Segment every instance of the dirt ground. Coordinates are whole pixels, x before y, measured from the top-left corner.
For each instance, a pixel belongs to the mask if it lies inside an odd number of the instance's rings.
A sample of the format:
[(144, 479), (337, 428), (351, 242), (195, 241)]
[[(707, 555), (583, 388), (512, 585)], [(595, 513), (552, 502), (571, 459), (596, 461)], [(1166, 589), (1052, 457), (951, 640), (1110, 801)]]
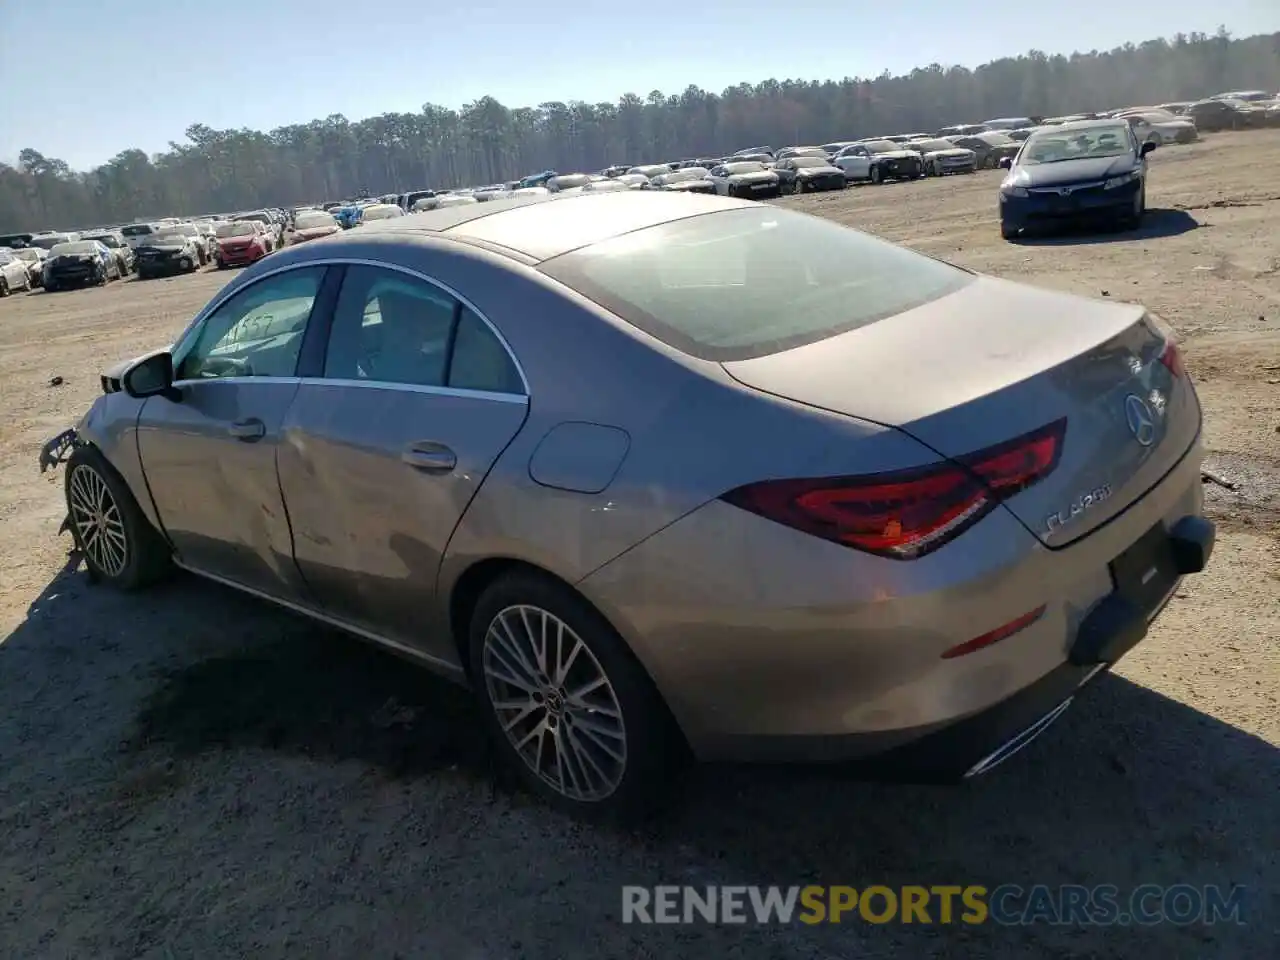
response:
[[(55, 534), (62, 515), (61, 477), (37, 473), (39, 444), (75, 420), (97, 394), (100, 367), (168, 341), (227, 278), (216, 273), (61, 294), (18, 295), (0, 304), (0, 954), (14, 958), (353, 957), (821, 960), (896, 957), (1273, 957), (1280, 924), (1280, 702), (1280, 186), (1280, 131), (1221, 135), (1153, 155), (1148, 221), (1140, 232), (1005, 244), (995, 224), (997, 172), (783, 200), (997, 276), (1149, 305), (1177, 329), (1206, 410), (1206, 438), (1214, 468), (1238, 488), (1206, 488), (1221, 535), (1210, 571), (1189, 580), (1146, 641), (1041, 740), (989, 777), (961, 788), (871, 784), (832, 771), (708, 769), (696, 773), (685, 804), (666, 821), (636, 834), (583, 826), (546, 811), (495, 774), (464, 694), (370, 648), (222, 588), (186, 578), (128, 598), (90, 585), (68, 563), (69, 539)], [(831, 927), (623, 926), (620, 884), (884, 884), (1245, 884), (1245, 926), (871, 926), (859, 920)]]

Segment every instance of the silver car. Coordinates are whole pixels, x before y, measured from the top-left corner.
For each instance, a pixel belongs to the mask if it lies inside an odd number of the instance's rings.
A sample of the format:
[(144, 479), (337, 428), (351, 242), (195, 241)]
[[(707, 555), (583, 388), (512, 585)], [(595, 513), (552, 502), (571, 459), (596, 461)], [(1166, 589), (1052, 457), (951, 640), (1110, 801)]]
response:
[(637, 814), (660, 800), (677, 758), (824, 760), (868, 758), (915, 775), (953, 779), (988, 770), (1057, 718), (1085, 685), (1140, 641), (1184, 575), (1202, 570), (1213, 548), (1213, 526), (1201, 516), (1199, 403), (1169, 333), (1141, 307), (1079, 298), (981, 276), (815, 217), (746, 201), (659, 191), (497, 201), (399, 218), (290, 248), (238, 274), (169, 347), (113, 369), (80, 425), (45, 444), (42, 466), (66, 460), (68, 524), (93, 579), (132, 589), (180, 567), (373, 640), (475, 690), (496, 743), (536, 792), (578, 813)]

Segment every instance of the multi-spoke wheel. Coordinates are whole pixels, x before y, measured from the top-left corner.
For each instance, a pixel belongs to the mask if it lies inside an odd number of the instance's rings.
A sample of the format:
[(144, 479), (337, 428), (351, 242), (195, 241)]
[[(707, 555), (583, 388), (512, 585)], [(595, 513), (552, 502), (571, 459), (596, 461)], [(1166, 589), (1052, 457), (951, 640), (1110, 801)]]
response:
[(152, 582), (169, 570), (171, 553), (168, 545), (143, 514), (127, 485), (96, 447), (82, 444), (68, 458), (65, 489), (69, 523), (74, 540), (83, 557), (91, 579), (107, 581), (126, 590)]
[(469, 633), (472, 680), (497, 744), (530, 787), (559, 806), (577, 813), (633, 816), (651, 811), (663, 797), (683, 747), (669, 714), (647, 674), (611, 626), (577, 594), (559, 582), (531, 571), (518, 571), (499, 578), (482, 593), (470, 620)]
[(615, 791), (626, 769), (626, 730), (618, 699), (600, 663), (574, 631), (555, 615), (535, 606), (522, 605), (505, 608), (493, 618), (484, 641), (484, 678), (489, 699), (505, 734), (522, 761), (548, 785), (572, 800), (595, 801), (603, 800)]
[(91, 465), (80, 465), (71, 474), (69, 480), (68, 506), (78, 542), (82, 544), (85, 555), (105, 577), (112, 578), (119, 576), (125, 568), (129, 553), (129, 547), (120, 510), (101, 473)]

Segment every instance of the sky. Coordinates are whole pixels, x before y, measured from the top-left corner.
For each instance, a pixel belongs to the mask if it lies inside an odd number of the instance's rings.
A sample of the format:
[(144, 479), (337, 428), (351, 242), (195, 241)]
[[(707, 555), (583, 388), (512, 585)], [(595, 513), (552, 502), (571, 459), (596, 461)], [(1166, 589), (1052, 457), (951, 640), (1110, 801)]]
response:
[(1179, 32), (1214, 32), (1221, 23), (1237, 37), (1280, 30), (1280, 0), (1131, 0), (1122, 3), (964, 2), (925, 0), (894, 4), (847, 0), (734, 0), (730, 3), (658, 5), (598, 0), (546, 4), (524, 0), (484, 0), (435, 6), (422, 0), (199, 0), (0, 2), (0, 89), (22, 92), (0, 124), (0, 160), (12, 162), (26, 146), (85, 170), (132, 146), (154, 154), (196, 122), (216, 128), (272, 128), (341, 112), (352, 121), (390, 111), (417, 111), (425, 101), (455, 108), (489, 93), (511, 108), (553, 100), (615, 101), (622, 93), (680, 92), (691, 83), (716, 92), (736, 83), (789, 78), (816, 80), (906, 72), (932, 62), (970, 66), (1033, 49), (1054, 53), (1106, 48)]

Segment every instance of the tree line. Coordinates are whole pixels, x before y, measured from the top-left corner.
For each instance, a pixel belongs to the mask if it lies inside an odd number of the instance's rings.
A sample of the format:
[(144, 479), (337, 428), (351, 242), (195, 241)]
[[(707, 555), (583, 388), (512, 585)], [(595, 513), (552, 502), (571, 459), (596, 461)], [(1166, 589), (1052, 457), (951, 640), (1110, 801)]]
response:
[(1230, 89), (1280, 90), (1280, 33), (1235, 39), (1221, 27), (1215, 35), (1196, 33), (1066, 56), (1033, 51), (970, 68), (932, 64), (906, 74), (814, 82), (790, 80), (738, 84), (718, 94), (690, 86), (680, 94), (624, 94), (616, 103), (558, 102), (510, 108), (487, 96), (456, 110), (426, 103), (418, 113), (389, 113), (354, 122), (339, 114), (268, 131), (189, 126), (185, 141), (153, 156), (131, 148), (90, 171), (78, 171), (32, 147), (21, 150), (16, 166), (0, 163), (0, 232), (90, 226), (150, 217), (290, 205), (420, 188), (487, 184), (543, 170), (595, 170), (614, 163), (637, 163), (722, 154), (747, 146), (815, 143), (901, 132), (931, 131), (950, 123), (979, 121), (998, 116), (1054, 115), (1199, 98)]

